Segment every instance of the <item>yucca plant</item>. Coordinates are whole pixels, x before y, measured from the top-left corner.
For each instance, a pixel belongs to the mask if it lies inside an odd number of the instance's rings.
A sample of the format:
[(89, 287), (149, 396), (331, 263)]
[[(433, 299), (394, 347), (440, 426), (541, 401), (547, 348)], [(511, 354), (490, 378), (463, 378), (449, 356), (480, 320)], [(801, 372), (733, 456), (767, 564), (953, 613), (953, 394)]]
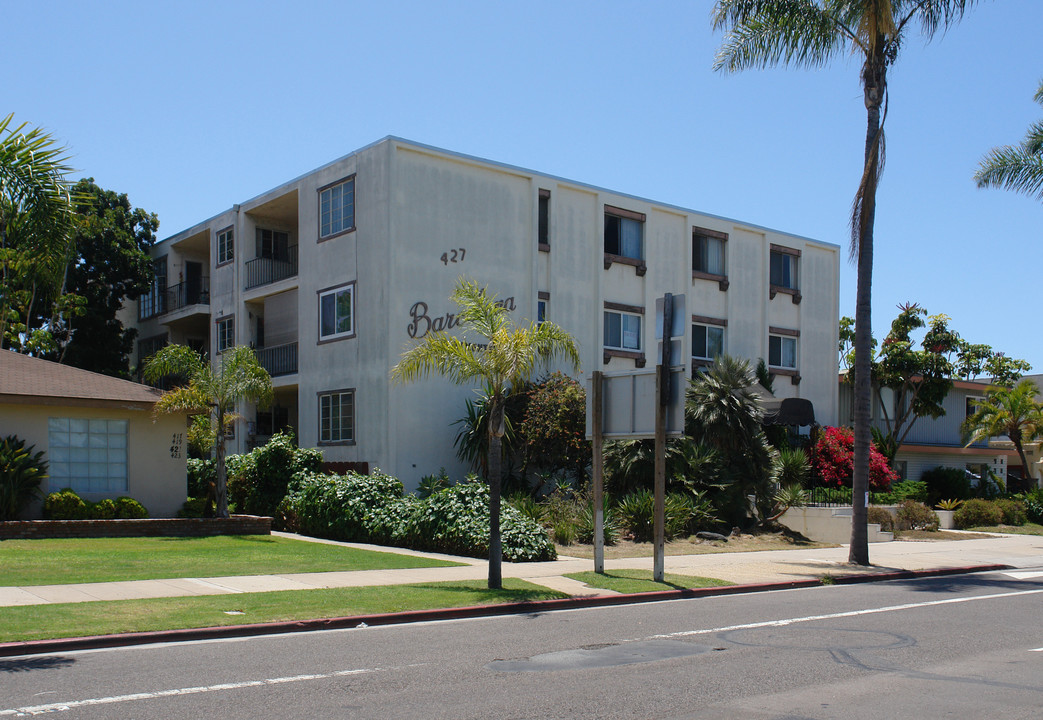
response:
[(40, 485), (47, 476), (48, 464), (42, 451), (34, 453), (35, 445), (25, 448), (25, 441), (11, 434), (0, 442), (0, 520), (16, 520), (23, 508), (35, 497), (41, 497)]

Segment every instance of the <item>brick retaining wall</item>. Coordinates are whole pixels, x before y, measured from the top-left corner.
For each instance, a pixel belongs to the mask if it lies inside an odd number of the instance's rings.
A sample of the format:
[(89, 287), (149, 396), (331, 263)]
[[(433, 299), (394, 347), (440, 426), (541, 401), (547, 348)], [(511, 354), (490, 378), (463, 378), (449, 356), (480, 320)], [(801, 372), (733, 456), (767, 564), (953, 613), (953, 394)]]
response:
[(0, 522), (0, 539), (84, 538), (91, 537), (130, 537), (155, 536), (197, 537), (219, 535), (269, 535), (271, 530), (272, 518), (247, 515), (234, 515), (227, 519), (195, 518), (92, 520), (44, 520)]

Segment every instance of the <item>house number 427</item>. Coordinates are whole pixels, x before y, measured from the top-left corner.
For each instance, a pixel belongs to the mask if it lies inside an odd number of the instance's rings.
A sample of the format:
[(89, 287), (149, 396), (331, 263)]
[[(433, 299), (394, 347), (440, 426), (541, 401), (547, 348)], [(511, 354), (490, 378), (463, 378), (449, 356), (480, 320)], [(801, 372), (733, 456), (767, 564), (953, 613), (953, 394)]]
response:
[(457, 248), (442, 254), (440, 258), (444, 265), (451, 263), (463, 262), (466, 252), (466, 248)]

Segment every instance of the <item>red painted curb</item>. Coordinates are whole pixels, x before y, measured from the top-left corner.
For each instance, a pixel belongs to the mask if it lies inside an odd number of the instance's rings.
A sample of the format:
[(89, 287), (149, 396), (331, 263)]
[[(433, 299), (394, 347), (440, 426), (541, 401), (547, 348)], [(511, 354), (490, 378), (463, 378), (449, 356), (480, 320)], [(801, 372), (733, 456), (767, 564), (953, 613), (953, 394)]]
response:
[[(321, 619), (108, 635), (6, 643), (0, 643), (0, 657), (46, 654), (124, 646), (291, 633), (298, 632), (403, 624), (422, 622), (545, 612), (558, 610), (600, 607), (813, 587), (822, 585), (822, 580), (796, 580), (787, 582), (759, 583), (695, 589), (686, 589), (617, 595), (572, 598), (493, 605), (411, 611)], [(835, 577), (832, 584), (851, 584), (975, 573), (1010, 569), (1009, 565), (995, 564), (908, 571), (896, 571)]]

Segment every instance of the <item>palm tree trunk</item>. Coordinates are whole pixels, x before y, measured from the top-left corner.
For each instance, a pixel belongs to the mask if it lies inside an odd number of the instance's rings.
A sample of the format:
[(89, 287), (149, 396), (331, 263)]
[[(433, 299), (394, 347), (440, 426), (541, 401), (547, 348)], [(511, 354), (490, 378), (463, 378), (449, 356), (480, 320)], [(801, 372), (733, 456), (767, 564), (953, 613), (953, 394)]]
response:
[(215, 518), (229, 518), (227, 491), (227, 475), (225, 459), (226, 454), (224, 424), (224, 412), (217, 412), (216, 459), (216, 505)]
[(859, 191), (860, 201), (853, 222), (857, 224), (853, 229), (857, 243), (857, 273), (854, 381), (854, 447), (852, 493), (852, 528), (848, 562), (860, 565), (869, 565), (867, 525), (867, 494), (869, 486), (869, 466), (871, 442), (870, 414), (871, 396), (871, 300), (875, 199), (880, 161), (881, 133), (880, 110), (886, 86), (883, 59), (869, 58), (863, 70), (864, 99), (867, 110), (867, 127), (864, 177)]
[(488, 588), (499, 590), (502, 586), (502, 551), (500, 523), (502, 484), (502, 451), (503, 419), (504, 409), (502, 400), (494, 397), (491, 401), (489, 420), (489, 437), (488, 478), (490, 489), (490, 499), (489, 503), (490, 521)]

